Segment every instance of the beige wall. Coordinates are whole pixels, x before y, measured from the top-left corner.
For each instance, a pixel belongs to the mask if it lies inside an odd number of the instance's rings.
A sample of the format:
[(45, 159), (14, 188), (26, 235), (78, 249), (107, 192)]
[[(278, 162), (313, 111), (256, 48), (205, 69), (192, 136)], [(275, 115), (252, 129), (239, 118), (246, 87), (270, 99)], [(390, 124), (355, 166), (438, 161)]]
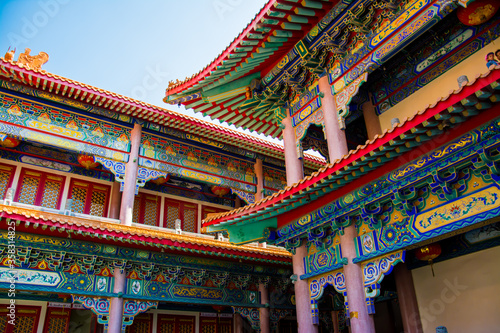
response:
[(413, 94), (384, 113), (379, 116), (379, 120), (383, 131), (391, 128), (391, 119), (398, 118), (403, 122), (407, 118), (435, 103), (444, 96), (446, 96), (453, 90), (458, 89), (457, 78), (462, 75), (466, 75), (471, 82), (475, 77), (488, 71), (485, 59), (487, 53), (495, 51), (500, 48), (500, 38), (499, 38), (457, 65), (441, 76)]
[(435, 277), (432, 276), (430, 266), (421, 267), (412, 271), (419, 308), (425, 333), (434, 333), (437, 326), (446, 326), (449, 333), (460, 332), (489, 333), (500, 332), (500, 246), (492, 248), (438, 263), (434, 265)]

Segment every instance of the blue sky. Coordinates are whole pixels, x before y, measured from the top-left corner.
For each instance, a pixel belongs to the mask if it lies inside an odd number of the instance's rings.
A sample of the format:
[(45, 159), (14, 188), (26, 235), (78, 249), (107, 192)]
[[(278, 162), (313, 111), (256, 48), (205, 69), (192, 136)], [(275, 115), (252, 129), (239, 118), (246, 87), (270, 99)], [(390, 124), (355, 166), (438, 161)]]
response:
[(0, 0), (0, 50), (2, 57), (9, 47), (17, 47), (16, 57), (29, 46), (32, 55), (41, 51), (48, 52), (50, 59), (42, 68), (49, 72), (176, 111), (185, 112), (183, 109), (163, 103), (164, 92), (170, 80), (182, 79), (197, 72), (217, 57), (246, 26), (267, 1), (263, 0), (142, 0)]

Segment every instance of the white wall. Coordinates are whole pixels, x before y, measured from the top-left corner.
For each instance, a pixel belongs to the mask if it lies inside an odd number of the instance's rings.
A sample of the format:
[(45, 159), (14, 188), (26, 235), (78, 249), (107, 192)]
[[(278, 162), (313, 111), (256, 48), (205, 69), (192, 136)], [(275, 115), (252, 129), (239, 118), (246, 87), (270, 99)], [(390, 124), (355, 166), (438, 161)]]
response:
[(460, 332), (489, 333), (500, 332), (500, 246), (492, 248), (434, 264), (435, 277), (432, 276), (430, 265), (412, 270), (413, 278), (422, 322), (425, 333), (434, 333), (437, 326), (446, 326), (449, 333)]

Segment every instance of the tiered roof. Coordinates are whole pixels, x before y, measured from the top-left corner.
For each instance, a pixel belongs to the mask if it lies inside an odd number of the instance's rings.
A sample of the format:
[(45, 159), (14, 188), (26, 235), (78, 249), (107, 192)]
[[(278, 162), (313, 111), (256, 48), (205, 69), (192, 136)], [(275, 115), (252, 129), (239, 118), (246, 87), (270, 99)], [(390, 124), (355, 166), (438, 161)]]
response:
[[(425, 154), (435, 149), (437, 145), (423, 145), (427, 141), (443, 133), (443, 129), (447, 128), (446, 141), (450, 141), (459, 136), (499, 116), (500, 66), (478, 77), (459, 89), (455, 90), (396, 126), (353, 150), (346, 155), (298, 182), (258, 202), (232, 211), (211, 215), (203, 221), (204, 230), (209, 232), (227, 229), (231, 225), (248, 225), (268, 220), (276, 219), (275, 228), (280, 228), (365, 185), (415, 158), (414, 148), (422, 145), (418, 150), (419, 154)], [(408, 152), (411, 156), (407, 158), (397, 158)]]
[[(322, 20), (339, 1), (335, 0), (312, 0), (296, 1), (272, 0), (267, 3), (247, 26), (218, 57), (202, 70), (183, 81), (171, 82), (166, 92), (165, 102), (172, 104), (182, 104), (215, 119), (246, 129), (275, 137), (281, 136), (279, 125), (272, 121), (273, 117), (266, 109), (261, 112), (255, 112), (255, 104), (246, 108), (242, 107), (246, 100), (247, 88), (254, 79), (258, 81), (275, 66), (279, 66), (278, 61), (284, 57), (300, 41)], [(355, 1), (360, 3), (365, 1)]]

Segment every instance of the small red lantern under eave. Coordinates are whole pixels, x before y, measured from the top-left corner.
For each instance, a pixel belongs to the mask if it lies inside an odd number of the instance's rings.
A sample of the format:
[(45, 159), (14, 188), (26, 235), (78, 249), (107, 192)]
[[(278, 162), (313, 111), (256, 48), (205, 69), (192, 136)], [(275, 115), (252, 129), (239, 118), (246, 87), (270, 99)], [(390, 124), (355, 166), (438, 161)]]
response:
[(422, 247), (418, 249), (415, 251), (415, 255), (417, 259), (422, 261), (426, 261), (430, 264), (432, 273), (434, 277), (433, 262), (433, 260), (438, 257), (441, 253), (441, 247), (438, 243), (434, 243)]
[(77, 159), (80, 165), (86, 169), (95, 168), (99, 166), (99, 162), (95, 162), (94, 157), (87, 155), (79, 155)]
[(464, 24), (469, 26), (473, 26), (485, 23), (489, 20), (495, 15), (498, 10), (500, 6), (500, 2), (496, 0), (476, 0), (468, 5), (466, 8), (460, 6), (457, 11), (457, 16), (460, 21)]
[(222, 197), (229, 193), (230, 189), (226, 187), (214, 185), (212, 186), (211, 187), (211, 192), (220, 197)]
[(162, 177), (164, 176), (151, 180), (152, 182), (158, 185), (161, 185), (165, 183), (170, 179), (170, 175), (169, 175), (165, 177)]
[(5, 139), (0, 142), (1, 146), (8, 148), (13, 148), (17, 147), (20, 143), (20, 141), (12, 137), (6, 137)]

